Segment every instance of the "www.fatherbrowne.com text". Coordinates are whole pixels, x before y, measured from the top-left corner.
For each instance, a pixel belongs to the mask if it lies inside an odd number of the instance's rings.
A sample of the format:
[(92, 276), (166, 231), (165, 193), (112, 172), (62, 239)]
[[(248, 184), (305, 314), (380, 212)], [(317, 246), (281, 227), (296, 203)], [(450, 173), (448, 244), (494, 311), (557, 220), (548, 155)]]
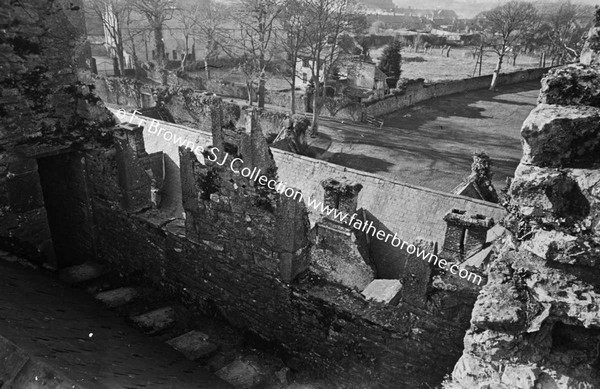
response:
[[(162, 135), (164, 140), (189, 149), (202, 160), (206, 159), (220, 166), (227, 164), (232, 172), (254, 181), (260, 185), (265, 186), (281, 194), (298, 201), (304, 201), (304, 196), (300, 191), (280, 181), (276, 181), (266, 176), (261, 174), (261, 170), (255, 167), (251, 168), (245, 165), (243, 160), (238, 157), (233, 158), (227, 152), (224, 157), (218, 147), (210, 147), (206, 156), (204, 147), (160, 127), (160, 122), (154, 119), (148, 124), (147, 120), (137, 117), (138, 121), (137, 125), (143, 126), (150, 134)], [(372, 221), (357, 219), (357, 213), (350, 215), (325, 205), (321, 202), (307, 197), (306, 203), (315, 210), (328, 216), (332, 216), (339, 221), (380, 240), (405, 250), (410, 254), (416, 253), (416, 257), (441, 268), (449, 270), (451, 274), (458, 274), (459, 277), (480, 285), (483, 277), (458, 266), (458, 262), (449, 262), (412, 244), (402, 240), (395, 234), (387, 233), (374, 227)], [(138, 111), (128, 114), (122, 108), (117, 114), (120, 120), (124, 120), (129, 115), (128, 123), (132, 123)]]

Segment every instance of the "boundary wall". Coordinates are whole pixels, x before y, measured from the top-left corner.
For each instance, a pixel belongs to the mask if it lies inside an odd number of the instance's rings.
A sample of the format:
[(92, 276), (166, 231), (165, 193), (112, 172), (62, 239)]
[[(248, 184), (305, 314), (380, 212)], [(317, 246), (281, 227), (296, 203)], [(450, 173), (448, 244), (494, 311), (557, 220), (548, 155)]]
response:
[[(492, 75), (469, 78), (460, 80), (445, 81), (430, 83), (425, 83), (423, 79), (411, 80), (407, 85), (404, 93), (397, 95), (390, 95), (381, 100), (365, 103), (364, 112), (369, 115), (378, 116), (388, 114), (402, 108), (408, 107), (417, 103), (437, 97), (444, 96), (489, 88), (492, 80)], [(541, 68), (529, 69), (508, 73), (501, 73), (498, 82), (498, 86), (507, 85), (531, 81), (540, 80), (547, 72), (551, 67), (546, 68)]]

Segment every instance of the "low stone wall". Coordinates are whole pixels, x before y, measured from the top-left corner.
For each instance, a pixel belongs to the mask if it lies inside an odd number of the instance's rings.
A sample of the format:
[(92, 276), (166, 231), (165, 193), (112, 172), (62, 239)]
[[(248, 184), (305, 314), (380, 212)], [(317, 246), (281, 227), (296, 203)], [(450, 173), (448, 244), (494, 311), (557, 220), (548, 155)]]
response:
[[(491, 83), (492, 75), (483, 76), (450, 81), (446, 81), (427, 84), (422, 79), (418, 80), (411, 80), (407, 86), (405, 92), (400, 95), (392, 95), (378, 101), (365, 104), (364, 112), (369, 115), (378, 116), (384, 115), (432, 98), (470, 91), (488, 88)], [(501, 73), (500, 77), (498, 81), (498, 86), (507, 85), (536, 80), (540, 80), (542, 77), (550, 68), (537, 68), (508, 73)]]
[(138, 108), (154, 107), (155, 103), (152, 97), (153, 91), (151, 87), (135, 79), (116, 77), (108, 77), (96, 76), (94, 80), (95, 93), (106, 103), (113, 104), (133, 109)]

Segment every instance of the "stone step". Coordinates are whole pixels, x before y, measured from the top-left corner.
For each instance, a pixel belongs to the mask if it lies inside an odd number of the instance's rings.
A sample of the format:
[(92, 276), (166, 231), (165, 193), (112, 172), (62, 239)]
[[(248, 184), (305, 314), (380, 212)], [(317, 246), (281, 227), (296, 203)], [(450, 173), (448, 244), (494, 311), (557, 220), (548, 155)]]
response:
[(171, 307), (165, 307), (131, 317), (132, 321), (143, 330), (149, 333), (155, 333), (167, 329), (175, 324), (175, 310)]
[(180, 336), (167, 341), (168, 344), (186, 356), (189, 360), (195, 360), (208, 357), (214, 353), (218, 348), (217, 346), (209, 341), (208, 342), (209, 336), (199, 331), (191, 331)]
[(132, 287), (122, 287), (116, 289), (105, 291), (95, 294), (95, 298), (103, 303), (110, 308), (114, 308), (122, 306), (134, 300), (138, 295), (138, 290)]
[(283, 388), (288, 387), (288, 377), (289, 369), (278, 359), (260, 352), (260, 354), (241, 355), (231, 362), (215, 372), (215, 375), (227, 382), (237, 389), (266, 388)]
[(249, 389), (265, 383), (265, 378), (258, 366), (248, 361), (244, 361), (240, 359), (237, 359), (214, 373), (215, 375), (227, 382), (237, 389)]
[(388, 304), (395, 305), (400, 301), (401, 295), (402, 285), (400, 281), (395, 279), (375, 279), (363, 290), (362, 295), (368, 300), (372, 300)]
[(62, 269), (59, 274), (59, 278), (64, 282), (71, 284), (81, 283), (95, 279), (99, 277), (105, 273), (104, 268), (99, 264), (90, 262), (86, 262), (86, 263)]

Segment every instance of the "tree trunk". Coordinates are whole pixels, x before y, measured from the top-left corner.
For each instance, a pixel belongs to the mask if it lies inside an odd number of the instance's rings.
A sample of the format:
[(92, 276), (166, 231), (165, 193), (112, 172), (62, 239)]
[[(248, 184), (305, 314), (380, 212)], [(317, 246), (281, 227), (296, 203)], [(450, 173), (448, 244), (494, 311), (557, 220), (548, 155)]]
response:
[(292, 78), (291, 85), (291, 113), (294, 114), (296, 113), (296, 106), (295, 108), (296, 101), (295, 86), (296, 82), (295, 81), (296, 79), (295, 74)]
[(161, 69), (165, 67), (165, 50), (163, 38), (162, 25), (154, 25), (153, 29), (155, 41), (156, 57), (157, 67)]
[(252, 81), (248, 81), (247, 79), (246, 83), (248, 96), (249, 105), (252, 106), (253, 102), (253, 92)]
[(266, 82), (264, 78), (264, 74), (263, 76), (262, 73), (259, 79), (258, 97), (258, 101), (257, 103), (259, 108), (263, 108), (265, 103), (265, 99), (266, 85), (265, 87)]
[(492, 81), (489, 89), (494, 91), (497, 84), (498, 79), (502, 64), (503, 60), (503, 55), (498, 56), (498, 60), (496, 68), (494, 71)]
[(119, 43), (117, 46), (119, 50), (118, 54), (119, 60), (119, 65), (121, 69), (122, 76), (126, 67), (124, 55), (124, 47), (121, 29), (119, 27), (118, 35)]
[(309, 135), (314, 138), (318, 136), (319, 119), (320, 107), (319, 100), (320, 91), (319, 84), (319, 80), (316, 80), (313, 95), (313, 117), (312, 121)]
[(207, 82), (210, 78), (210, 73), (208, 63), (208, 57), (205, 56), (204, 59), (205, 74)]
[(185, 38), (185, 53), (183, 57), (181, 65), (182, 69), (182, 72), (185, 72), (185, 62), (188, 58), (189, 50), (189, 35), (186, 35)]
[(125, 64), (125, 60), (123, 52), (123, 48), (122, 45), (118, 45), (117, 48), (118, 66), (119, 64), (120, 75), (122, 76), (124, 75), (124, 71), (126, 67)]

